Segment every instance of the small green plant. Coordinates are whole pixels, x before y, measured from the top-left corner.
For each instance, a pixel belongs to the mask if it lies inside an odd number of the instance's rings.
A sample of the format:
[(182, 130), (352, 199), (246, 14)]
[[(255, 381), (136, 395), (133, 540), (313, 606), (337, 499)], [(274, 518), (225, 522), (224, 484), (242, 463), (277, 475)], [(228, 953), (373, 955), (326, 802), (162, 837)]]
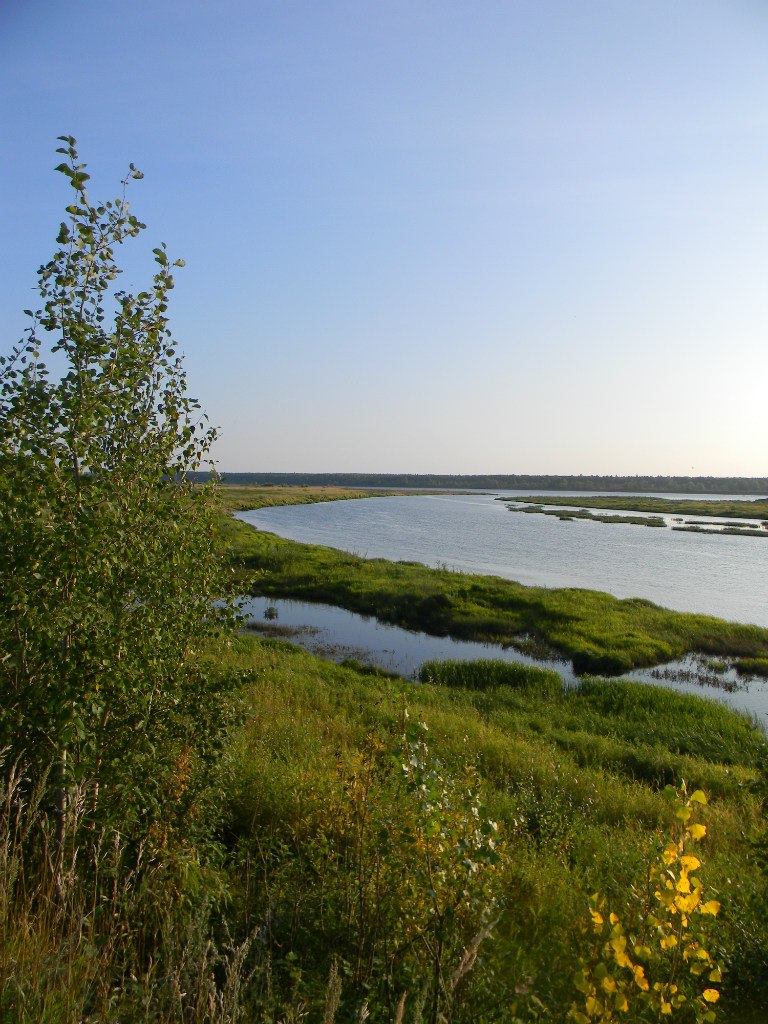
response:
[(481, 943), (490, 936), (497, 923), (499, 902), (494, 885), (494, 874), (502, 859), (504, 844), (499, 842), (497, 822), (483, 816), (479, 799), (479, 781), (475, 770), (466, 769), (463, 778), (451, 779), (428, 749), (426, 723), (407, 727), (399, 753), (402, 776), (415, 813), (404, 829), (403, 838), (412, 848), (411, 867), (408, 878), (409, 898), (403, 909), (402, 926), (404, 945), (410, 945), (416, 940), (421, 949), (416, 977), (431, 978), (427, 1019), (434, 1024), (440, 1019), (447, 1020), (460, 983), (476, 964)]
[(270, 923), (270, 962), (275, 965), (273, 989), (294, 1004), (300, 999), (309, 1005), (321, 996), (309, 979), (324, 976), (337, 977), (344, 1019), (366, 1000), (373, 1014), (419, 1016), (427, 1024), (450, 1021), (470, 996), (483, 944), (494, 931), (500, 912), (500, 871), (506, 850), (496, 823), (482, 812), (478, 774), (471, 768), (450, 774), (429, 749), (426, 725), (405, 723), (398, 746), (370, 733), (358, 750), (343, 753), (330, 780), (312, 794), (291, 842), (273, 843), (266, 859), (276, 865), (265, 895)]
[(715, 1021), (722, 971), (706, 946), (706, 922), (719, 913), (719, 901), (704, 899), (703, 884), (695, 873), (701, 868), (701, 861), (690, 849), (706, 835), (706, 826), (695, 820), (695, 809), (707, 803), (705, 794), (699, 789), (688, 795), (684, 785), (680, 790), (668, 786), (665, 793), (674, 804), (676, 825), (671, 836), (661, 842), (658, 856), (650, 865), (644, 890), (633, 892), (633, 901), (625, 910), (623, 919), (616, 913), (606, 909), (605, 901), (596, 893), (590, 900), (592, 946), (580, 962), (573, 981), (581, 997), (572, 1004), (568, 1017), (578, 1024), (613, 1024), (618, 1021), (655, 1022), (681, 1011), (689, 1019), (710, 1024)]

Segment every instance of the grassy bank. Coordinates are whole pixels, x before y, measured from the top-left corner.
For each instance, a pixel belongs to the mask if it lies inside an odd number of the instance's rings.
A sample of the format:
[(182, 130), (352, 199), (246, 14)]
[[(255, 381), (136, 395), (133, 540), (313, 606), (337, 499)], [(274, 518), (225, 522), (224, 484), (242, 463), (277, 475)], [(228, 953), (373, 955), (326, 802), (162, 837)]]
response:
[(749, 501), (709, 501), (705, 499), (672, 499), (641, 496), (607, 496), (581, 497), (573, 495), (567, 497), (541, 495), (537, 496), (520, 496), (502, 497), (497, 500), (512, 502), (578, 508), (607, 509), (657, 513), (665, 515), (702, 515), (718, 517), (757, 519), (768, 519), (768, 499), (760, 498)]
[[(245, 691), (245, 723), (231, 754), (225, 834), (254, 880), (238, 898), (239, 911), (250, 923), (271, 922), (262, 964), (271, 956), (271, 989), (262, 978), (257, 998), (301, 1002), (320, 1018), (335, 957), (342, 977), (339, 1019), (356, 1021), (365, 998), (380, 1011), (376, 1019), (393, 1021), (401, 992), (411, 1008), (429, 975), (427, 947), (408, 948), (415, 961), (394, 952), (412, 928), (426, 927), (429, 908), (409, 885), (402, 868), (418, 875), (420, 850), (399, 826), (412, 812), (392, 754), (400, 748), (405, 705), (412, 721), (427, 722), (429, 756), (439, 760), (441, 786), (474, 772), (480, 819), (495, 821), (501, 856), (478, 900), (493, 900), (495, 927), (450, 1007), (454, 1021), (564, 1020), (573, 994), (572, 971), (585, 940), (588, 895), (599, 891), (622, 918), (631, 915), (649, 862), (657, 853), (660, 832), (671, 828), (675, 812), (663, 795), (664, 785), (685, 779), (708, 792), (702, 881), (723, 906), (713, 941), (728, 967), (719, 1020), (747, 1021), (736, 1005), (748, 997), (759, 1020), (766, 1007), (764, 880), (747, 841), (760, 824), (760, 798), (753, 786), (766, 755), (765, 736), (744, 718), (710, 702), (644, 686), (593, 681), (578, 691), (564, 692), (555, 674), (512, 666), (435, 664), (425, 670), (428, 686), (385, 680), (321, 661), (280, 643), (242, 638), (215, 671), (248, 671), (255, 680)], [(466, 916), (455, 915), (444, 971), (453, 971), (477, 924), (466, 907)], [(386, 972), (396, 995), (388, 1010)]]
[(333, 486), (277, 486), (231, 485), (223, 484), (220, 489), (221, 504), (226, 510), (231, 512), (284, 505), (310, 504), (311, 503), (385, 496), (406, 493), (402, 491), (392, 491), (357, 489)]
[(255, 594), (330, 603), (412, 629), (460, 638), (509, 644), (530, 652), (554, 652), (571, 660), (579, 673), (618, 674), (636, 667), (655, 665), (695, 652), (724, 656), (763, 658), (768, 657), (768, 630), (709, 617), (669, 611), (642, 599), (621, 600), (601, 592), (569, 588), (555, 589), (528, 587), (505, 579), (432, 569), (417, 563), (394, 563), (379, 559), (366, 559), (329, 548), (285, 540), (230, 519), (223, 524), (237, 572), (237, 585)]

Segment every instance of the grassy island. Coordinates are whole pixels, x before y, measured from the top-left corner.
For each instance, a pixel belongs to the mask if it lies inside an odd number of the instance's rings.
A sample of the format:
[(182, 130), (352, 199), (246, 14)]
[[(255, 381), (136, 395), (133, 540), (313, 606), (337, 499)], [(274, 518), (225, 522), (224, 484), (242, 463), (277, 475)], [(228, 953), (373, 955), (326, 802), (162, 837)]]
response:
[(729, 500), (715, 501), (703, 499), (675, 499), (641, 496), (597, 496), (591, 497), (542, 495), (534, 496), (520, 496), (516, 495), (497, 499), (508, 502), (576, 508), (601, 509), (656, 513), (669, 516), (702, 515), (717, 517), (755, 519), (768, 519), (768, 498), (733, 501)]
[(538, 505), (531, 505), (521, 508), (509, 506), (510, 511), (531, 514), (538, 514), (555, 517), (562, 521), (580, 520), (615, 525), (636, 525), (654, 528), (662, 528), (666, 527), (665, 519), (655, 516), (646, 516), (595, 514), (586, 510), (565, 509), (561, 510), (544, 508)]

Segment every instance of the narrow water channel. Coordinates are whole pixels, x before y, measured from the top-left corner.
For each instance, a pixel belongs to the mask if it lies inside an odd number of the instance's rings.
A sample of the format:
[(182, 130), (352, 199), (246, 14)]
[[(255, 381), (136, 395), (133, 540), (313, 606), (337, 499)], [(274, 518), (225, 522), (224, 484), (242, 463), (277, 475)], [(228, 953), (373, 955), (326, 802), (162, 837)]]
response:
[[(481, 659), (501, 660), (556, 670), (568, 686), (579, 684), (569, 661), (561, 660), (538, 660), (501, 645), (463, 641), (414, 632), (332, 606), (299, 601), (252, 597), (244, 600), (242, 607), (252, 629), (262, 635), (281, 637), (316, 655), (338, 662), (350, 659), (416, 680), (422, 663), (435, 659), (471, 661)], [(651, 669), (639, 669), (620, 677), (669, 687), (677, 691), (717, 699), (732, 708), (755, 716), (764, 728), (768, 727), (768, 680), (740, 678), (734, 670), (696, 657), (687, 658)]]

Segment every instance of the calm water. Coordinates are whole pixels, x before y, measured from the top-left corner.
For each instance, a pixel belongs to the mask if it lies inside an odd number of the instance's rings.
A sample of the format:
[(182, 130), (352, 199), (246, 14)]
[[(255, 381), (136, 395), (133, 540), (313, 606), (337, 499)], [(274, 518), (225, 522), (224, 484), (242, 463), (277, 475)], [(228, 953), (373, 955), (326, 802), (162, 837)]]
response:
[[(244, 602), (243, 609), (256, 629), (284, 638), (319, 656), (339, 662), (349, 658), (413, 679), (417, 678), (420, 666), (426, 661), (436, 659), (462, 660), (493, 659), (555, 669), (569, 686), (577, 682), (569, 662), (536, 660), (499, 645), (460, 641), (413, 632), (332, 606), (296, 601), (257, 597)], [(656, 669), (631, 671), (626, 677), (669, 687), (680, 692), (712, 697), (735, 709), (755, 715), (764, 728), (768, 722), (768, 684), (760, 680), (743, 682), (732, 669), (719, 675), (708, 670), (704, 661), (688, 658)]]
[[(571, 586), (607, 591), (620, 598), (642, 597), (676, 610), (698, 612), (768, 627), (768, 538), (687, 533), (630, 525), (613, 525), (580, 521), (562, 522), (554, 517), (513, 512), (496, 495), (467, 493), (363, 499), (263, 509), (238, 514), (241, 519), (263, 529), (297, 541), (327, 545), (369, 557), (416, 561), (472, 573), (495, 574), (527, 584), (554, 587)], [(528, 493), (504, 491), (504, 495)]]

